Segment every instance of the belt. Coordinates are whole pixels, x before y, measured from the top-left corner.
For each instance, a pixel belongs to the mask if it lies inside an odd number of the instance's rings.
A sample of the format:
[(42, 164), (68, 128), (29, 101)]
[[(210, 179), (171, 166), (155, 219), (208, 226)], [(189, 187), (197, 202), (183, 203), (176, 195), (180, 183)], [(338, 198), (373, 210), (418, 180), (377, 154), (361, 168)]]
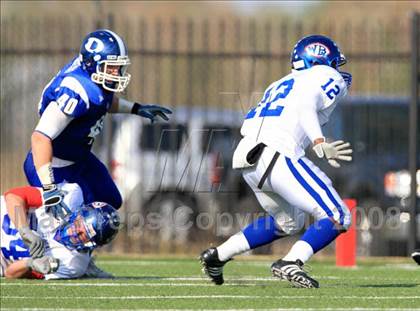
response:
[(278, 151), (276, 151), (269, 165), (261, 178), (260, 182), (259, 182), (257, 187), (261, 190), (268, 176), (271, 172), (280, 154)]

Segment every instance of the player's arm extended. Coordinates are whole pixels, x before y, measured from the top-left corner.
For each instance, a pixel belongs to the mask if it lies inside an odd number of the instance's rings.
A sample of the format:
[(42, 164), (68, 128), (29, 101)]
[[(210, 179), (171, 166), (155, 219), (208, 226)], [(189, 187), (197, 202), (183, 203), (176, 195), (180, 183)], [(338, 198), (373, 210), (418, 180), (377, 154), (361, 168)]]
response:
[(61, 111), (56, 102), (51, 102), (45, 110), (40, 119), (31, 137), (31, 144), (34, 164), (43, 189), (43, 194), (44, 204), (50, 212), (50, 209), (56, 218), (64, 217), (69, 211), (62, 201), (63, 195), (55, 184), (52, 166), (53, 151), (52, 142), (67, 126), (74, 118)]
[(45, 185), (54, 184), (54, 177), (53, 179), (51, 164), (53, 156), (52, 140), (56, 138), (67, 126), (67, 125), (74, 119), (61, 111), (56, 102), (51, 102), (45, 110), (40, 119), (31, 137), (31, 144), (34, 163), (36, 169), (41, 182), (43, 186)]
[(159, 117), (167, 122), (169, 119), (168, 114), (172, 114), (172, 111), (170, 109), (156, 105), (146, 105), (135, 102), (132, 102), (125, 99), (114, 96), (113, 99), (112, 104), (109, 110), (110, 113), (129, 113), (141, 116), (142, 117), (150, 119), (152, 123)]
[(311, 95), (306, 98), (307, 100), (299, 105), (300, 123), (305, 133), (310, 139), (313, 145), (313, 149), (319, 158), (323, 158), (325, 157), (330, 165), (336, 168), (341, 167), (337, 160), (346, 161), (351, 161), (352, 159), (351, 155), (353, 151), (350, 148), (350, 144), (340, 140), (330, 143), (326, 142), (325, 138), (322, 133), (318, 117), (318, 107), (321, 107), (322, 103), (322, 98), (319, 92), (315, 92), (311, 93), (310, 90), (307, 94)]

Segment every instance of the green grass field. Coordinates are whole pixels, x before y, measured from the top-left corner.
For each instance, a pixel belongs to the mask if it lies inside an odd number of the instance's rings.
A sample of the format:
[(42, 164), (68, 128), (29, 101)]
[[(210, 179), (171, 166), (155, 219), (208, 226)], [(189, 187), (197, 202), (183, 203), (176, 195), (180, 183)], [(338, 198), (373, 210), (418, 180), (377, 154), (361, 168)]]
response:
[(332, 261), (313, 261), (311, 274), (320, 281), (321, 289), (298, 289), (290, 287), (288, 283), (271, 277), (269, 268), (273, 258), (261, 257), (242, 257), (228, 264), (225, 269), (225, 283), (222, 287), (211, 284), (201, 273), (201, 267), (196, 259), (158, 258), (114, 258), (101, 256), (96, 262), (99, 266), (115, 274), (116, 278), (103, 280), (89, 279), (67, 281), (1, 280), (1, 310), (24, 309), (30, 310), (53, 309), (160, 309), (164, 310), (177, 309), (214, 309), (225, 310), (229, 309), (244, 310), (261, 309), (294, 310), (405, 310), (420, 309), (420, 267), (407, 259), (396, 260), (376, 259), (360, 262), (357, 268), (345, 269), (336, 267)]

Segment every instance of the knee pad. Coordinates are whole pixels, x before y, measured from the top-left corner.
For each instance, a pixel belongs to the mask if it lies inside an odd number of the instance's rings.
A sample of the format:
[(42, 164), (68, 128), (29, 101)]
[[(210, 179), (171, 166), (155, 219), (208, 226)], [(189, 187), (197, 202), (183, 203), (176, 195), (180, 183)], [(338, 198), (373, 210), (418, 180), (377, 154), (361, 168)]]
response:
[(344, 214), (342, 224), (344, 231), (347, 231), (351, 225), (352, 221), (351, 213), (347, 207), (348, 206), (342, 206), (343, 214)]
[(305, 214), (303, 213), (298, 213), (292, 217), (289, 215), (284, 214), (280, 213), (275, 218), (276, 222), (276, 226), (288, 235), (293, 235), (298, 233), (301, 231), (305, 224)]
[(333, 220), (336, 224), (341, 226), (341, 228), (340, 228), (343, 232), (347, 231), (351, 224), (351, 214), (347, 206), (343, 205), (338, 208), (337, 207), (333, 209), (332, 208), (333, 214), (333, 216), (330, 216), (325, 213), (321, 208), (317, 208), (315, 213), (313, 213), (313, 215), (316, 220), (320, 220), (325, 218), (329, 218)]

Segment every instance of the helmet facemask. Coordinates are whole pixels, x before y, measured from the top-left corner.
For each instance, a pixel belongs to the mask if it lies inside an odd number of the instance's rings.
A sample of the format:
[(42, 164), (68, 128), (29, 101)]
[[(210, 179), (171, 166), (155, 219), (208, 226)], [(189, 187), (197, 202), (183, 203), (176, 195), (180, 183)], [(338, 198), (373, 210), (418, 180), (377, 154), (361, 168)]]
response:
[[(119, 56), (114, 59), (109, 59), (97, 62), (96, 71), (91, 76), (91, 80), (101, 85), (105, 89), (109, 91), (116, 92), (123, 92), (130, 82), (131, 76), (130, 74), (126, 72), (129, 64), (130, 66), (130, 59), (126, 56)], [(109, 72), (110, 65), (111, 66), (119, 67), (118, 74), (119, 75), (115, 75)]]
[(64, 224), (60, 226), (55, 235), (55, 239), (59, 242), (64, 245), (71, 250), (85, 251), (94, 249), (96, 247), (96, 243), (93, 240), (97, 233), (96, 232), (92, 223), (90, 222), (84, 217), (82, 212), (78, 212), (80, 213), (71, 214), (68, 220)]

